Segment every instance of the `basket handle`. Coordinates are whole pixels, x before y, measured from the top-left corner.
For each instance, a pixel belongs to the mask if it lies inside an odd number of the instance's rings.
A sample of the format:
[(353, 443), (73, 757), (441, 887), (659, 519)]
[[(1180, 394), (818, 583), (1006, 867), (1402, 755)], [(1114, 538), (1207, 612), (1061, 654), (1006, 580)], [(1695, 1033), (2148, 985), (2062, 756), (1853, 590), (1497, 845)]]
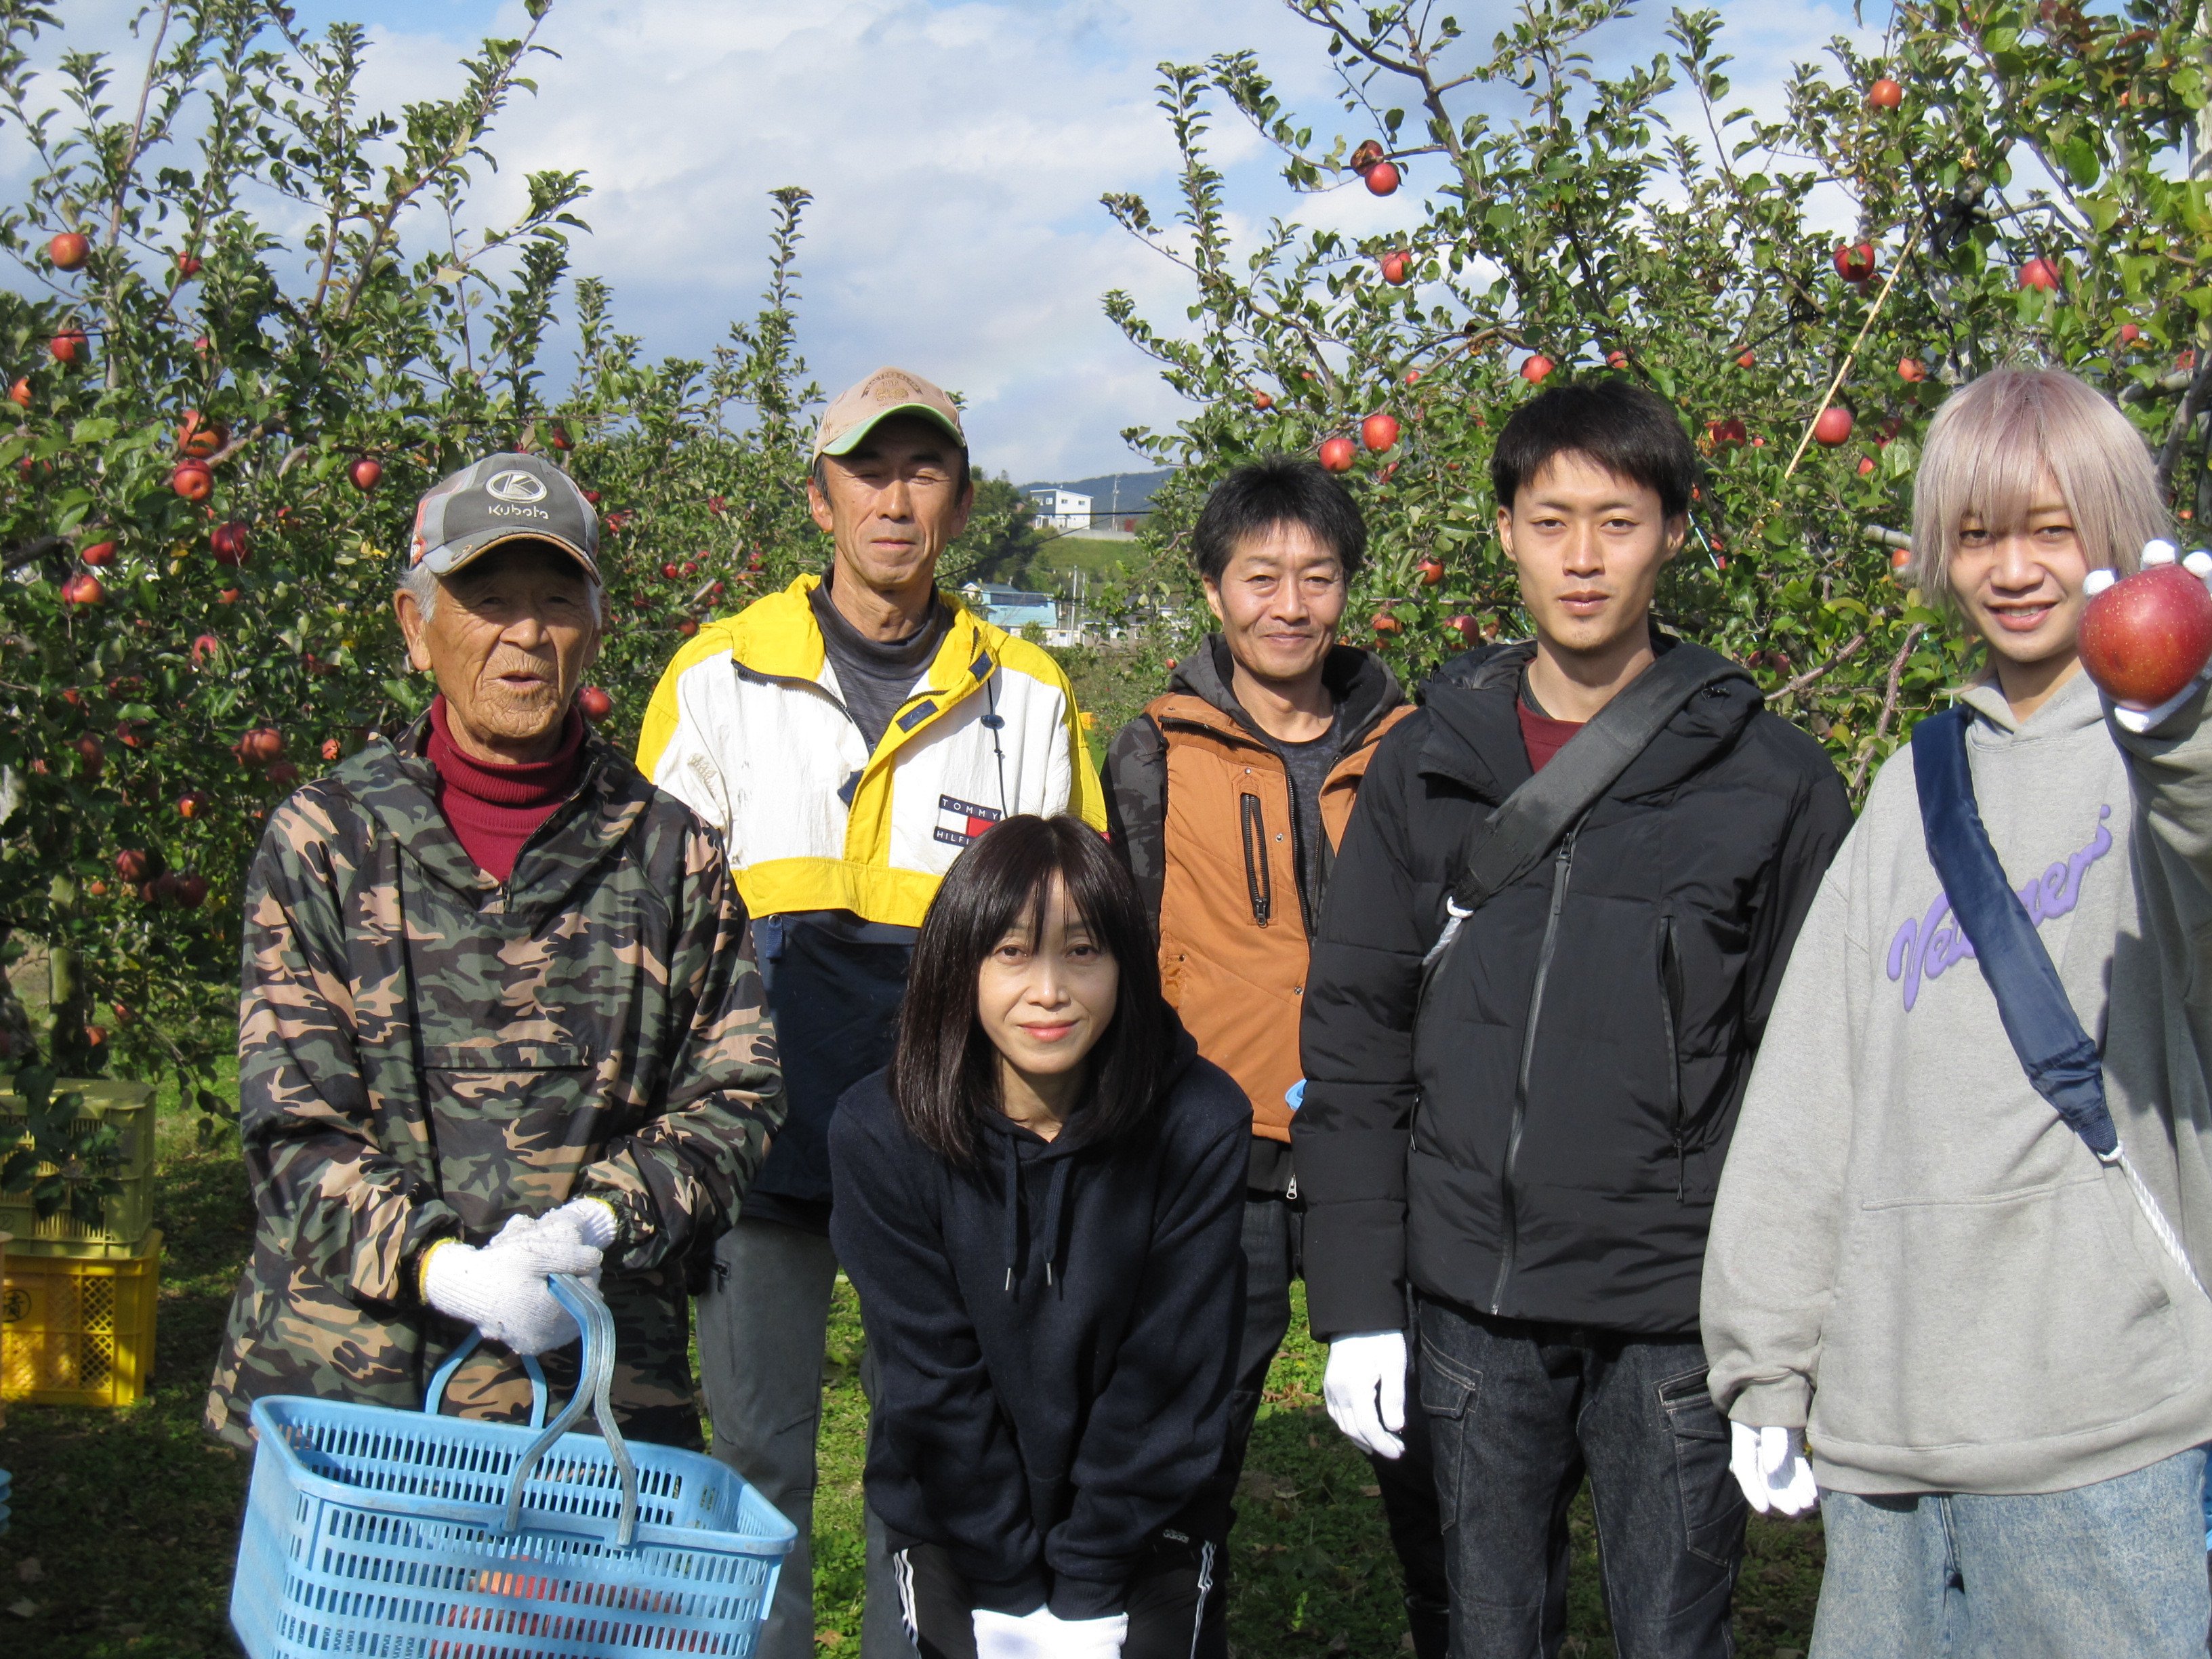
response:
[(617, 1467), (622, 1490), (621, 1510), (614, 1544), (625, 1550), (634, 1543), (638, 1523), (638, 1482), (635, 1465), (613, 1421), (611, 1396), (616, 1343), (612, 1316), (597, 1290), (587, 1281), (573, 1275), (556, 1274), (549, 1276), (550, 1292), (576, 1320), (582, 1332), (582, 1358), (578, 1385), (569, 1401), (520, 1458), (512, 1475), (502, 1530), (510, 1534), (519, 1529), (525, 1486), (543, 1457), (581, 1415), (588, 1397), (594, 1409), (595, 1421)]
[[(444, 1392), (453, 1375), (481, 1342), (481, 1331), (472, 1330), (434, 1376), (426, 1395), (423, 1413), (434, 1416), (441, 1413)], [(532, 1409), (528, 1426), (534, 1430), (543, 1428), (549, 1403), (549, 1390), (540, 1362), (532, 1354), (520, 1357), (532, 1386)]]

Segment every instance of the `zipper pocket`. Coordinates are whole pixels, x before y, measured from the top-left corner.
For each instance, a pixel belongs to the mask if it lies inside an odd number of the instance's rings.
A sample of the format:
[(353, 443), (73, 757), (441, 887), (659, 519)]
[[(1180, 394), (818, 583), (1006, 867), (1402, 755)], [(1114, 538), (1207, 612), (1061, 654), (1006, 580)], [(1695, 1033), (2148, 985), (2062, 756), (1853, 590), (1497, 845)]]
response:
[(1658, 970), (1670, 1105), (1673, 1145), (1677, 1167), (1677, 1202), (1686, 1201), (1685, 1103), (1681, 1080), (1679, 1029), (1683, 994), (1683, 978), (1674, 916), (1668, 911), (1660, 917)]
[(1269, 925), (1272, 915), (1272, 878), (1267, 855), (1262, 804), (1258, 794), (1246, 793), (1240, 797), (1240, 817), (1249, 904), (1255, 922), (1262, 927)]

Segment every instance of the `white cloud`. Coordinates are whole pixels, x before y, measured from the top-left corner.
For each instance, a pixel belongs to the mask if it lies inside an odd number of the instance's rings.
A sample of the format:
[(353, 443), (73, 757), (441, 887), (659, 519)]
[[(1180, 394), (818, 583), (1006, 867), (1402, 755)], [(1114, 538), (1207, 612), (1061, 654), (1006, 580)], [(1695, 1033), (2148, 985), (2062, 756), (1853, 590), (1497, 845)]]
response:
[[(832, 392), (888, 361), (930, 374), (966, 396), (978, 463), (1019, 478), (1071, 477), (1140, 465), (1116, 436), (1129, 423), (1170, 424), (1183, 408), (1101, 313), (1100, 295), (1121, 287), (1162, 326), (1180, 322), (1189, 296), (1178, 272), (1114, 227), (1097, 200), (1107, 190), (1143, 192), (1163, 220), (1173, 209), (1175, 152), (1154, 92), (1154, 63), (1251, 46), (1317, 136), (1352, 125), (1331, 102), (1322, 34), (1271, 0), (561, 0), (538, 38), (562, 55), (537, 60), (538, 97), (518, 101), (493, 141), (503, 169), (482, 192), (486, 218), (511, 211), (530, 169), (580, 167), (594, 185), (574, 264), (616, 285), (618, 325), (653, 355), (706, 356), (732, 317), (752, 314), (764, 278), (769, 188), (799, 183), (816, 193), (802, 254), (802, 343), (817, 377)], [(519, 34), (527, 23), (514, 0), (303, 0), (304, 21), (368, 15), (374, 40), (368, 91), (386, 107), (453, 89), (459, 46), (482, 33)], [(1413, 220), (1413, 191), (1381, 202), (1355, 187), (1318, 198), (1291, 198), (1271, 152), (1232, 112), (1219, 112), (1210, 138), (1240, 227), (1280, 214), (1367, 235)], [(1729, 0), (1739, 90), (1768, 106), (1791, 57), (1813, 55), (1830, 30), (1851, 27), (1848, 10), (1814, 3), (1788, 13)], [(137, 0), (70, 0), (70, 40), (118, 38)], [(1664, 15), (1656, 11), (1600, 37), (1607, 52), (1647, 58), (1660, 46)], [(0, 171), (20, 177), (22, 156), (0, 150)], [(1470, 25), (1484, 33), (1504, 19), (1501, 9)]]

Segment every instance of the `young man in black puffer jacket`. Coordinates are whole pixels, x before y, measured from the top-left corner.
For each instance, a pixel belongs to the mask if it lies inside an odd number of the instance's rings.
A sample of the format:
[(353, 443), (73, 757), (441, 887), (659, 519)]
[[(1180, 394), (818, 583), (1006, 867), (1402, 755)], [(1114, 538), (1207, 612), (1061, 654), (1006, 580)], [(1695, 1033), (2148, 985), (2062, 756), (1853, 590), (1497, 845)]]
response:
[[(1454, 1659), (1559, 1653), (1565, 1632), (1568, 1503), (1589, 1474), (1614, 1630), (1622, 1659), (1723, 1656), (1745, 1522), (1725, 1425), (1710, 1401), (1698, 1321), (1700, 1273), (1713, 1197), (1751, 1062), (1794, 936), (1851, 817), (1841, 781), (1817, 743), (1769, 713), (1747, 674), (1650, 626), (1656, 575), (1682, 544), (1697, 459), (1672, 408), (1632, 383), (1609, 380), (1554, 389), (1522, 407), (1502, 430), (1492, 463), (1500, 532), (1537, 637), (1456, 659), (1377, 750), (1336, 866), (1314, 952), (1302, 1029), (1306, 1098), (1291, 1131), (1297, 1179), (1308, 1201), (1306, 1269), (1315, 1334), (1333, 1343), (1325, 1389), (1333, 1417), (1361, 1444), (1389, 1455), (1404, 1419), (1405, 1287), (1415, 1297), (1418, 1394), (1433, 1436), (1452, 1589)], [(1438, 942), (1471, 827), (1543, 767), (1662, 654), (1696, 652), (1698, 688), (1533, 866), (1473, 911), (1423, 994), (1423, 961)]]

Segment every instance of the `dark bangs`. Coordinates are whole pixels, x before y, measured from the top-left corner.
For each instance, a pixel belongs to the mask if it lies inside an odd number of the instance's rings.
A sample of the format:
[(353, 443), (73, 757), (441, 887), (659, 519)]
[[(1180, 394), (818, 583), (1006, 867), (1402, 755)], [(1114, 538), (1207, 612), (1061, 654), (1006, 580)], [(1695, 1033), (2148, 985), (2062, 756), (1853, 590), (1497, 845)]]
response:
[(1176, 1042), (1176, 1024), (1160, 992), (1157, 957), (1141, 901), (1130, 877), (1098, 834), (1074, 816), (1020, 815), (994, 825), (963, 854), (945, 878), (921, 927), (914, 955), (889, 1080), (902, 1121), (926, 1146), (956, 1164), (972, 1167), (980, 1161), (982, 1115), (1001, 1111), (998, 1050), (979, 1026), (978, 984), (981, 968), (1010, 928), (1026, 921), (1036, 936), (1055, 876), (1064, 881), (1070, 902), (1119, 968), (1116, 1012), (1090, 1052), (1084, 1097), (1062, 1132), (1086, 1146), (1117, 1144), (1145, 1130), (1160, 1107)]

